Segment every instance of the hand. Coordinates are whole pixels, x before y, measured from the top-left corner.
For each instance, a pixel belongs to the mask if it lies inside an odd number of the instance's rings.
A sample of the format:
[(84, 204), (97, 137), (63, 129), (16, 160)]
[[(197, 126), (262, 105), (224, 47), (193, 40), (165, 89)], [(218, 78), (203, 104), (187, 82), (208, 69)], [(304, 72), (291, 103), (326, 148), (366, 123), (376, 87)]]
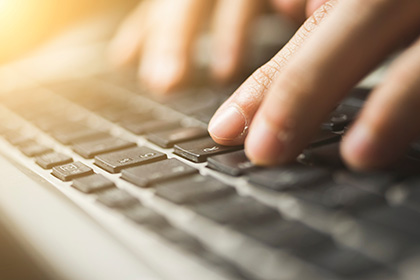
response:
[(288, 44), (270, 61), (257, 70), (218, 110), (209, 125), (209, 131), (214, 140), (224, 145), (234, 145), (244, 143), (247, 155), (254, 162), (261, 165), (271, 165), (291, 161), (302, 151), (332, 109), (357, 82), (404, 42), (415, 40), (392, 65), (384, 82), (373, 91), (359, 117), (341, 143), (341, 153), (345, 161), (352, 167), (358, 169), (379, 168), (397, 159), (405, 150), (411, 141), (420, 135), (420, 2), (412, 0), (391, 1), (383, 0), (347, 0), (343, 1), (331, 0), (319, 8), (303, 25)]
[(138, 74), (142, 83), (159, 93), (166, 93), (186, 82), (192, 69), (194, 44), (200, 32), (207, 20), (211, 18), (213, 45), (211, 69), (215, 77), (223, 81), (230, 79), (235, 73), (240, 65), (246, 39), (248, 27), (252, 20), (260, 11), (265, 2), (261, 0), (175, 0), (147, 0), (140, 3), (137, 8), (122, 24), (110, 47), (110, 55), (115, 65), (123, 65), (138, 59), (140, 60)]

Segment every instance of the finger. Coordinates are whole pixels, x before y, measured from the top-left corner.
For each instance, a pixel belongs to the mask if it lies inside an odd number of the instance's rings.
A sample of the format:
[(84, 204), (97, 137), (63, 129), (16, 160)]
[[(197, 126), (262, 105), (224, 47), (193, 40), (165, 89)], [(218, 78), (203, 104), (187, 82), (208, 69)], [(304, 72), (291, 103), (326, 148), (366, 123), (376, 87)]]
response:
[(266, 93), (272, 82), (287, 64), (300, 49), (302, 45), (311, 35), (319, 24), (324, 21), (335, 5), (336, 1), (331, 1), (315, 12), (297, 32), (285, 47), (281, 50), (267, 63), (254, 72), (216, 112), (209, 124), (209, 132), (213, 139), (217, 142), (224, 145), (235, 145), (242, 144), (245, 138), (249, 126)]
[(350, 166), (356, 169), (370, 169), (383, 167), (399, 158), (407, 148), (410, 142), (419, 136), (420, 132), (420, 122), (418, 121), (420, 116), (420, 81), (419, 77), (420, 69), (420, 39), (407, 50), (393, 64), (382, 84), (373, 92), (362, 112), (358, 120), (344, 138), (341, 149), (343, 157)]
[(214, 39), (212, 67), (213, 73), (218, 80), (222, 81), (226, 81), (232, 78), (240, 66), (249, 30), (249, 26), (252, 24), (252, 20), (259, 14), (263, 1), (247, 0), (218, 0), (215, 10), (215, 16), (213, 22), (213, 35)]
[(308, 17), (313, 14), (316, 10), (328, 1), (329, 0), (307, 0), (306, 7), (306, 16)]
[(306, 4), (308, 0), (272, 0), (272, 2), (275, 8), (283, 15), (290, 19), (299, 24), (301, 24), (305, 19)]
[(132, 13), (123, 21), (114, 37), (111, 41), (108, 50), (108, 55), (112, 64), (116, 66), (122, 66), (134, 61), (138, 56), (141, 45), (144, 41), (148, 29), (150, 25), (149, 18), (148, 16), (152, 8), (152, 1), (145, 1), (140, 3)]
[(342, 1), (336, 6), (334, 11), (319, 27), (314, 35), (309, 38), (272, 85), (264, 101), (261, 105), (253, 121), (245, 145), (247, 154), (253, 162), (263, 165), (269, 165), (291, 161), (297, 156), (310, 140), (322, 121), (333, 107), (348, 91), (353, 86), (398, 45), (398, 40), (418, 28), (420, 7), (420, 2), (407, 0), (398, 2), (382, 0), (383, 1)]
[(161, 2), (160, 7), (154, 10), (153, 14), (151, 15), (154, 19), (155, 24), (153, 32), (149, 36), (144, 48), (142, 55), (139, 72), (140, 79), (151, 88), (164, 94), (183, 83), (187, 77), (190, 67), (195, 39), (201, 27), (211, 1), (207, 0), (200, 1), (192, 0), (180, 0), (178, 1), (166, 0)]

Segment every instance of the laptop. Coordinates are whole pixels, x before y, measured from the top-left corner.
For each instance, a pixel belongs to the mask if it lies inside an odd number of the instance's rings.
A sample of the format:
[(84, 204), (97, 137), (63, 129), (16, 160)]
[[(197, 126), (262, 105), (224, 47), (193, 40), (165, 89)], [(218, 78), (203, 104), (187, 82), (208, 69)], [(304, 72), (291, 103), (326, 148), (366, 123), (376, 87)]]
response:
[[(2, 241), (0, 279), (95, 279), (99, 280), (198, 279), (299, 279), (418, 279), (420, 259), (418, 241), (420, 234), (420, 207), (417, 186), (420, 182), (418, 158), (420, 149), (415, 143), (403, 162), (390, 170), (371, 173), (355, 173), (345, 167), (338, 154), (340, 139), (356, 117), (373, 85), (380, 80), (383, 68), (374, 73), (341, 102), (322, 125), (316, 138), (291, 165), (266, 168), (256, 167), (248, 161), (241, 146), (229, 147), (221, 146), (212, 141), (206, 130), (209, 119), (217, 108), (232, 92), (237, 83), (222, 88), (202, 79), (166, 100), (159, 100), (139, 84), (132, 70), (118, 72), (106, 66), (104, 52), (114, 21), (107, 16), (84, 23), (61, 35), (27, 58), (3, 66), (0, 70), (0, 237)], [(248, 74), (272, 55), (285, 41), (272, 40), (274, 36), (262, 36), (255, 43), (252, 63), (244, 72)], [(277, 20), (266, 16), (259, 23), (272, 25)]]

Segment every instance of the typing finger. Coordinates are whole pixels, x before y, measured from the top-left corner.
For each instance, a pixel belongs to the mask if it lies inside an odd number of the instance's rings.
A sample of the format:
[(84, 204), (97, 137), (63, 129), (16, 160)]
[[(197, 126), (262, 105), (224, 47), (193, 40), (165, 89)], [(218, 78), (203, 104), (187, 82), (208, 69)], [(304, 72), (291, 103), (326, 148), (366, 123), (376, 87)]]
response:
[(214, 19), (213, 22), (213, 30), (214, 42), (213, 51), (212, 70), (216, 78), (222, 81), (226, 81), (232, 78), (239, 68), (245, 47), (250, 24), (252, 24), (252, 20), (259, 14), (261, 7), (264, 3), (264, 1), (247, 0), (219, 0), (216, 6)]
[(137, 7), (122, 23), (113, 39), (111, 41), (108, 52), (111, 63), (117, 66), (123, 66), (135, 60), (138, 56), (142, 44), (146, 37), (147, 31), (150, 27), (151, 23), (149, 17), (153, 5), (151, 1), (145, 1), (140, 3)]
[(194, 0), (180, 0), (178, 1), (166, 0), (161, 2), (160, 8), (154, 9), (152, 16), (156, 24), (151, 32), (150, 31), (142, 53), (139, 74), (141, 81), (151, 88), (158, 92), (165, 93), (170, 91), (185, 82), (191, 66), (191, 62), (194, 44), (196, 37), (208, 12), (211, 1), (207, 0), (198, 1)]
[(273, 81), (283, 69), (296, 53), (298, 53), (302, 45), (311, 35), (320, 23), (324, 21), (331, 12), (337, 1), (330, 1), (314, 13), (297, 32), (285, 47), (274, 57), (267, 63), (254, 72), (216, 112), (209, 125), (209, 132), (213, 139), (221, 144), (228, 145), (235, 145), (243, 143), (249, 126), (260, 104)]
[(348, 91), (353, 86), (398, 45), (399, 40), (407, 36), (418, 28), (420, 8), (420, 3), (416, 1), (383, 1), (343, 1), (339, 2), (329, 17), (322, 23), (278, 76), (270, 88), (253, 121), (245, 145), (246, 151), (251, 160), (258, 164), (269, 165), (290, 161), (294, 159), (307, 144), (312, 137), (322, 121), (336, 104)]
[(369, 169), (382, 167), (398, 159), (408, 147), (409, 143), (419, 136), (420, 132), (419, 112), (420, 104), (420, 81), (419, 77), (420, 69), (420, 39), (419, 39), (394, 62), (384, 81), (372, 94), (369, 100), (363, 110), (358, 120), (344, 138), (342, 145), (342, 154), (344, 158), (351, 167), (358, 169)]

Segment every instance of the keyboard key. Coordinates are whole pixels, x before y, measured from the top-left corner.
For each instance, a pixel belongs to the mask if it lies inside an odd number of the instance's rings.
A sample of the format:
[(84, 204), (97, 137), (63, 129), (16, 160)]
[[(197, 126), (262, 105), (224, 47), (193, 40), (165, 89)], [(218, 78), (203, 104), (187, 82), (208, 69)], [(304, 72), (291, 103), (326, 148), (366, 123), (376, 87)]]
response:
[(144, 225), (145, 224), (153, 225), (156, 226), (160, 226), (166, 224), (166, 219), (159, 214), (153, 210), (145, 207), (141, 204), (137, 203), (132, 206), (128, 208), (122, 210), (122, 214), (126, 216), (128, 218), (136, 223)]
[(45, 146), (37, 143), (33, 141), (29, 142), (27, 142), (19, 146), (19, 150), (24, 154), (29, 157), (33, 157), (48, 153), (52, 152), (52, 149)]
[(111, 188), (113, 189), (106, 190), (99, 193), (97, 198), (96, 201), (110, 208), (122, 208), (129, 207), (131, 206), (139, 203), (138, 199), (137, 199), (126, 191), (116, 188)]
[(36, 163), (45, 169), (50, 169), (56, 166), (62, 165), (73, 162), (72, 158), (66, 155), (61, 153), (53, 152), (36, 157)]
[(95, 164), (109, 172), (114, 173), (118, 173), (123, 169), (136, 166), (153, 162), (166, 159), (168, 157), (164, 154), (146, 147), (137, 147), (120, 151), (99, 155), (95, 157)]
[(147, 137), (148, 140), (164, 148), (169, 148), (176, 144), (208, 136), (208, 133), (206, 129), (199, 127), (185, 127), (183, 128), (179, 128), (171, 130), (154, 133), (148, 134)]
[(197, 253), (198, 254), (202, 252), (203, 248), (199, 242), (194, 237), (179, 229), (174, 227), (169, 224), (165, 224), (167, 225), (163, 227), (159, 227), (156, 231), (158, 234), (167, 240), (179, 246), (183, 249), (188, 251)]
[(384, 172), (380, 171), (376, 172), (361, 173), (348, 171), (343, 170), (334, 174), (334, 180), (338, 183), (347, 184), (354, 187), (362, 189), (368, 192), (384, 195), (387, 189), (396, 181), (397, 177), (396, 173), (388, 172)]
[(216, 222), (225, 224), (226, 223), (235, 224), (256, 222), (257, 221), (261, 222), (265, 219), (271, 218), (279, 216), (279, 213), (275, 210), (249, 197), (244, 197), (234, 194), (215, 200), (210, 201), (206, 203), (201, 203), (191, 206), (192, 209), (199, 214)]
[(252, 183), (276, 190), (283, 190), (293, 188), (304, 187), (308, 187), (312, 186), (321, 181), (328, 178), (330, 172), (327, 168), (314, 167), (310, 167), (298, 164), (291, 164), (286, 166), (271, 167), (257, 170), (249, 173), (250, 181)]
[(339, 149), (340, 143), (334, 143), (325, 145), (318, 147), (306, 149), (302, 152), (303, 157), (299, 159), (307, 165), (324, 166), (332, 166), (335, 168), (344, 168), (345, 166), (340, 154)]
[(126, 140), (114, 137), (107, 137), (109, 138), (104, 138), (90, 141), (78, 142), (72, 147), (75, 152), (79, 154), (85, 158), (92, 158), (97, 155), (101, 154), (115, 151), (136, 146), (135, 142), (126, 141)]
[(73, 184), (72, 186), (78, 190), (85, 193), (91, 193), (105, 189), (115, 187), (115, 184), (111, 181), (102, 175), (98, 174), (93, 174), (88, 176), (79, 178), (73, 180)]
[(33, 141), (30, 137), (26, 136), (19, 132), (15, 131), (10, 131), (4, 135), (5, 139), (11, 144), (15, 146), (21, 145), (31, 141)]
[(123, 122), (122, 121), (121, 126), (133, 133), (137, 135), (141, 135), (146, 134), (152, 132), (161, 131), (174, 128), (180, 125), (177, 124), (179, 123), (163, 120), (158, 120), (154, 119), (152, 120), (139, 122), (137, 121)]
[(280, 218), (273, 220), (269, 220), (256, 226), (250, 225), (240, 226), (236, 229), (242, 233), (258, 240), (270, 246), (276, 247), (285, 250), (302, 252), (302, 250), (309, 249), (314, 246), (322, 243), (331, 241), (331, 239), (326, 235), (314, 230), (299, 222), (286, 220), (280, 217)]
[(151, 184), (161, 182), (167, 180), (192, 174), (198, 172), (198, 170), (185, 164), (180, 161), (176, 159), (167, 159), (165, 160), (156, 162), (144, 165), (123, 170), (121, 178), (122, 178), (140, 187), (149, 187)]
[(235, 192), (235, 189), (226, 185), (219, 181), (210, 177), (206, 177), (201, 175), (194, 175), (167, 182), (159, 183), (156, 187), (156, 195), (157, 195), (174, 203), (179, 204), (193, 203), (195, 202), (206, 201), (228, 195)]
[(244, 147), (242, 146), (224, 146), (220, 145), (214, 142), (210, 137), (196, 140), (175, 145), (174, 152), (176, 154), (194, 162), (205, 162), (209, 156), (225, 153), (241, 149)]
[(322, 128), (334, 131), (341, 131), (352, 122), (354, 121), (357, 116), (360, 109), (360, 107), (353, 106), (344, 104), (340, 104), (330, 115), (329, 119), (325, 122), (322, 124)]
[(256, 168), (250, 160), (246, 156), (244, 150), (234, 152), (213, 156), (207, 159), (208, 167), (227, 174), (234, 176), (238, 176), (243, 174), (251, 170)]
[(367, 208), (376, 206), (385, 203), (384, 197), (371, 193), (347, 184), (338, 184), (331, 181), (323, 183), (313, 188), (300, 189), (291, 191), (292, 195), (307, 202), (320, 205), (326, 208), (344, 210), (348, 212), (361, 211)]
[(367, 273), (384, 268), (380, 264), (372, 260), (358, 252), (352, 250), (344, 247), (340, 247), (332, 245), (326, 248), (319, 248), (319, 250), (314, 250), (313, 254), (306, 254), (304, 253), (300, 256), (307, 261), (332, 272), (341, 277), (347, 277), (344, 279), (364, 279), (363, 275), (367, 275)]
[(311, 142), (309, 146), (310, 147), (312, 148), (317, 147), (324, 145), (329, 144), (336, 142), (337, 142), (341, 139), (341, 135), (336, 134), (329, 131), (324, 130), (320, 130), (316, 135), (314, 139)]
[(54, 138), (63, 144), (68, 145), (73, 144), (78, 141), (84, 140), (101, 138), (105, 137), (109, 137), (109, 134), (102, 131), (100, 131), (84, 126), (76, 124), (78, 125), (69, 125), (52, 131), (51, 133)]
[(93, 174), (93, 170), (89, 167), (80, 162), (73, 162), (75, 163), (71, 163), (59, 166), (53, 167), (52, 172), (52, 174), (58, 178), (63, 181), (69, 181), (75, 178), (86, 176), (92, 174)]

